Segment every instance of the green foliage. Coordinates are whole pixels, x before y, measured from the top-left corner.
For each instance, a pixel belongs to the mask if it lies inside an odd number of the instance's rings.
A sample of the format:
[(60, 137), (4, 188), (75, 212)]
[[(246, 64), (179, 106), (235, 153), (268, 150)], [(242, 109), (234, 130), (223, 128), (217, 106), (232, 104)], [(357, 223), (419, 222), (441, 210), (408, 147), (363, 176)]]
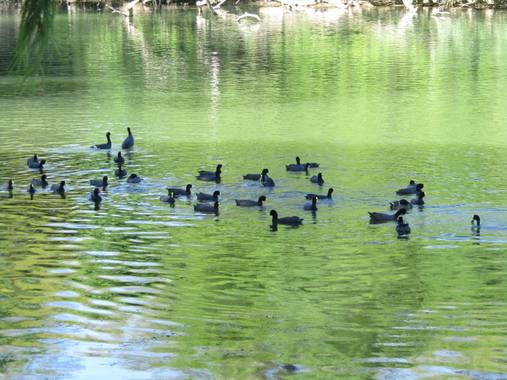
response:
[(40, 64), (50, 40), (50, 36), (52, 29), (56, 6), (55, 0), (25, 0), (22, 7), (21, 16), (21, 20), (17, 42), (16, 58), (14, 62), (14, 68), (19, 69), (23, 69), (26, 73), (30, 73), (37, 69), (40, 69)]

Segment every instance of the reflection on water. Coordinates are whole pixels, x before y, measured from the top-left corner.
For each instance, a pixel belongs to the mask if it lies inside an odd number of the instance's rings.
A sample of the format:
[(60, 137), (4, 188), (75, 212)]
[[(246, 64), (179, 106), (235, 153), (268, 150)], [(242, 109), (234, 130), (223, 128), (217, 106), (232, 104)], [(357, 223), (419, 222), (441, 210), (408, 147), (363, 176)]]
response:
[[(78, 10), (57, 17), (54, 36), (59, 48), (46, 59), (44, 74), (31, 86), (5, 70), (14, 50), (16, 16), (0, 13), (0, 186), (14, 178), (14, 192), (0, 191), (0, 371), (13, 377), (86, 379), (95, 374), (113, 379), (180, 378), (283, 378), (291, 375), (316, 378), (506, 378), (506, 296), (505, 292), (507, 228), (504, 182), (506, 137), (505, 14), (456, 10), (443, 20), (432, 16), (427, 9), (414, 14), (399, 10), (288, 11), (281, 8), (252, 9), (263, 19), (257, 28), (244, 28), (231, 21), (198, 16), (191, 10), (141, 14), (131, 23), (107, 14), (84, 14)], [(367, 211), (387, 211), (395, 191), (411, 178), (425, 183), (427, 205), (406, 215), (412, 230), (409, 240), (398, 240), (393, 224), (369, 225)], [(193, 182), (195, 192), (221, 191), (220, 216), (194, 214), (193, 201), (180, 199), (174, 207), (159, 201), (168, 186), (182, 187)], [(26, 159), (35, 152), (48, 160), (45, 172), (50, 183), (67, 182), (66, 198), (40, 189), (30, 201), (27, 185), (41, 174), (26, 168)], [(114, 158), (129, 126), (134, 130), (137, 147), (125, 157), (127, 170), (145, 179), (138, 185), (114, 178)], [(317, 190), (305, 173), (287, 173), (283, 167), (297, 156), (320, 163), (327, 185)], [(270, 209), (304, 218), (304, 226), (270, 231)], [(242, 174), (258, 172), (266, 166), (278, 186), (271, 190), (241, 181)], [(315, 215), (303, 209), (305, 193), (326, 193), (328, 185), (335, 189), (332, 202), (320, 202)], [(111, 181), (98, 208), (89, 199), (89, 180), (108, 175)], [(219, 161), (225, 165), (221, 184), (195, 181), (196, 170), (213, 168)], [(257, 199), (262, 193), (268, 197), (265, 208), (237, 208), (233, 199)], [(87, 147), (102, 139), (106, 131), (112, 131), (113, 149), (109, 152), (91, 150)], [(480, 233), (470, 229), (471, 216), (477, 213), (483, 218)]]

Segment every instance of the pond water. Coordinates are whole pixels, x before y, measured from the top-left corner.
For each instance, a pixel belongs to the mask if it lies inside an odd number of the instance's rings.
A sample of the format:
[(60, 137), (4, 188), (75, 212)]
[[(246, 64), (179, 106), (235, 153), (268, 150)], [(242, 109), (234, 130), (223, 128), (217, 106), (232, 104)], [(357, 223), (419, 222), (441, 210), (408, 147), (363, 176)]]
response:
[[(7, 68), (13, 56), (18, 17), (4, 10), (0, 15), (0, 186), (12, 177), (15, 187), (12, 198), (3, 189), (0, 198), (0, 371), (5, 378), (134, 379), (201, 378), (205, 379), (302, 378), (336, 379), (507, 378), (507, 189), (504, 178), (507, 170), (507, 14), (502, 12), (455, 10), (446, 18), (433, 17), (427, 9), (414, 16), (399, 9), (288, 12), (278, 8), (249, 9), (262, 17), (260, 25), (240, 26), (233, 20), (198, 16), (192, 8), (139, 14), (131, 24), (114, 15), (79, 12), (57, 15), (50, 53), (41, 64), (41, 76), (25, 81)], [(409, 239), (397, 239), (394, 224), (369, 225), (367, 211), (387, 211), (395, 191), (412, 179), (425, 183), (427, 205), (406, 215), (413, 231)], [(158, 201), (167, 186), (194, 184), (194, 191), (222, 191), (220, 216), (195, 214), (190, 201), (178, 200), (174, 208)], [(45, 170), (51, 184), (65, 179), (69, 188), (65, 199), (40, 190), (31, 201), (26, 187), (39, 173), (26, 168), (26, 159), (34, 152), (49, 162)], [(114, 158), (129, 126), (135, 134), (136, 146), (126, 157), (126, 169), (145, 178), (136, 186), (114, 178)], [(322, 188), (309, 182), (307, 174), (288, 174), (283, 167), (298, 155), (305, 161), (318, 161), (326, 183)], [(90, 179), (108, 175), (111, 181), (99, 211), (87, 199)], [(334, 202), (321, 202), (315, 215), (302, 209), (306, 192), (323, 192), (334, 187)], [(241, 174), (258, 172), (266, 166), (277, 185), (272, 191), (241, 180)], [(302, 227), (270, 230), (272, 208), (282, 216), (295, 215), (305, 218)], [(223, 163), (223, 181), (218, 185), (195, 180), (198, 169), (213, 169), (217, 163)], [(234, 198), (255, 198), (265, 193), (267, 206), (261, 210), (236, 208)], [(105, 132), (112, 132), (113, 148), (108, 152), (90, 150), (89, 145), (105, 142)], [(470, 219), (478, 213), (484, 223), (479, 235), (471, 232)]]

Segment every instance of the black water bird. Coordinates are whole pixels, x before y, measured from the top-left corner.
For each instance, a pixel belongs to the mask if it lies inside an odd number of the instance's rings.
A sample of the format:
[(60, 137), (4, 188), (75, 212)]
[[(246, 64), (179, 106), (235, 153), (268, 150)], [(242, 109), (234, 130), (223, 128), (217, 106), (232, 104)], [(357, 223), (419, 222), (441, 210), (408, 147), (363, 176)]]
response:
[(316, 196), (312, 198), (311, 202), (308, 202), (304, 204), (304, 210), (311, 211), (317, 211), (317, 205), (318, 197)]
[(412, 208), (413, 206), (410, 202), (405, 199), (400, 199), (402, 200), (390, 202), (390, 209), (394, 211), (394, 210), (398, 210), (402, 208), (407, 210)]
[(253, 207), (257, 206), (259, 207), (263, 207), (263, 202), (267, 201), (266, 200), (266, 196), (262, 195), (258, 198), (258, 200), (257, 201), (253, 200), (249, 200), (235, 199), (236, 205), (242, 207)]
[(415, 194), (419, 191), (424, 187), (424, 184), (420, 183), (421, 184), (414, 184), (416, 183), (412, 180), (411, 179), (409, 186), (406, 187), (398, 190), (396, 193), (398, 195), (411, 195)]
[(34, 186), (32, 185), (34, 184), (30, 184), (28, 189), (27, 190), (28, 193), (32, 195), (35, 194), (36, 190)]
[(27, 160), (27, 166), (30, 166), (31, 163), (37, 163), (39, 162), (37, 154), (34, 154), (33, 156), (28, 159)]
[(424, 197), (425, 197), (425, 193), (424, 191), (420, 191), (416, 193), (417, 198), (413, 199), (410, 201), (412, 205), (417, 205), (421, 206), (425, 204)]
[(301, 164), (300, 159), (299, 157), (296, 157), (296, 164), (290, 164), (286, 165), (286, 169), (287, 171), (298, 172), (308, 171), (308, 169), (310, 166), (310, 164), (309, 163), (303, 164)]
[(219, 199), (220, 193), (221, 192), (217, 190), (212, 193), (214, 194), (198, 193), (196, 194), (198, 202), (199, 201), (208, 201), (217, 202)]
[(320, 200), (331, 200), (332, 198), (332, 194), (334, 191), (334, 189), (333, 188), (329, 188), (327, 194), (328, 195), (310, 194), (306, 194), (305, 198), (309, 200), (311, 200), (315, 197), (318, 197), (320, 202)]
[(13, 180), (11, 179), (9, 179), (8, 182), (6, 189), (8, 192), (12, 192), (14, 188), (13, 184)]
[[(317, 168), (321, 165), (319, 163), (313, 162), (307, 162), (303, 164), (301, 164), (301, 161), (299, 156), (297, 156), (296, 159), (296, 164), (292, 164), (286, 165), (286, 169), (290, 171), (303, 171), (308, 169), (309, 168)], [(288, 168), (287, 167), (291, 167), (293, 169), (297, 169), (295, 170), (291, 170)], [(306, 166), (307, 164), (307, 168)]]
[(90, 185), (96, 187), (101, 187), (104, 191), (108, 185), (108, 176), (103, 176), (103, 178), (101, 179), (94, 179), (90, 180)]
[(261, 176), (260, 182), (262, 186), (267, 187), (275, 187), (275, 183), (273, 179), (270, 177), (269, 177), (267, 173), (263, 174)]
[(109, 132), (106, 133), (107, 142), (102, 144), (97, 144), (91, 147), (92, 148), (104, 150), (111, 149), (112, 144), (111, 139), (111, 133)]
[(93, 190), (94, 191), (90, 193), (90, 198), (89, 196), (90, 201), (94, 202), (95, 203), (100, 203), (102, 200), (102, 198), (100, 194), (100, 189), (101, 188), (97, 187)]
[(115, 170), (115, 176), (120, 177), (118, 178), (122, 178), (128, 175), (127, 170), (122, 168), (122, 164), (119, 164), (118, 167), (119, 168)]
[(29, 161), (28, 163), (28, 167), (32, 169), (38, 169), (42, 170), (44, 165), (46, 162), (46, 160), (44, 159), (36, 161)]
[(315, 183), (321, 186), (324, 184), (324, 180), (322, 176), (322, 173), (318, 173), (318, 175), (317, 176), (313, 176), (310, 178), (310, 182)]
[(132, 175), (131, 173), (127, 180), (127, 183), (132, 183), (136, 184), (142, 182), (142, 178), (138, 176), (139, 175), (133, 173)]
[(370, 223), (372, 224), (389, 222), (397, 220), (399, 216), (404, 215), (407, 213), (406, 209), (402, 208), (401, 208), (394, 214), (390, 214), (375, 212), (368, 212), (368, 213), (370, 217)]
[(32, 185), (40, 187), (45, 188), (48, 186), (47, 175), (43, 174), (44, 175), (41, 175), (40, 179), (32, 179)]
[(258, 181), (260, 180), (262, 175), (270, 173), (268, 172), (270, 171), (266, 168), (262, 170), (263, 171), (259, 174), (249, 174), (243, 175), (243, 179), (246, 180)]
[(118, 164), (123, 164), (125, 161), (124, 157), (123, 157), (121, 152), (118, 152), (117, 157), (114, 158), (114, 162)]
[(52, 193), (64, 194), (65, 192), (65, 188), (66, 182), (64, 181), (60, 181), (60, 183), (51, 185), (50, 189)]
[(191, 195), (191, 190), (192, 186), (191, 184), (187, 184), (185, 188), (186, 189), (174, 188), (169, 188), (167, 189), (168, 191), (173, 193), (173, 195), (178, 196), (183, 196), (190, 197)]
[(411, 231), (409, 224), (404, 222), (403, 217), (400, 216), (397, 220), (396, 231), (399, 237), (408, 235), (412, 232)]
[(133, 147), (135, 142), (130, 127), (127, 128), (128, 134), (127, 138), (123, 141), (122, 145), (122, 149), (129, 149)]
[(304, 219), (297, 217), (299, 216), (292, 216), (279, 218), (276, 210), (272, 210), (271, 209), (270, 214), (272, 217), (272, 223), (271, 228), (276, 231), (278, 224), (292, 226), (298, 226), (302, 224), (303, 220)]
[(218, 164), (215, 171), (206, 171), (202, 170), (198, 172), (200, 173), (195, 177), (199, 180), (206, 181), (211, 181), (220, 182), (221, 178), (221, 174), (222, 164)]
[(219, 203), (217, 200), (213, 205), (206, 203), (199, 203), (195, 205), (194, 206), (194, 211), (203, 213), (207, 213), (212, 214), (210, 213), (217, 214), (218, 216), (219, 210)]
[(170, 203), (168, 204), (174, 205), (175, 203), (175, 201), (174, 192), (169, 189), (168, 190), (168, 195), (166, 196), (161, 196), (160, 199), (161, 202)]
[(477, 233), (479, 233), (481, 228), (481, 219), (479, 215), (475, 214), (472, 219), (471, 222), (471, 226), (472, 232)]

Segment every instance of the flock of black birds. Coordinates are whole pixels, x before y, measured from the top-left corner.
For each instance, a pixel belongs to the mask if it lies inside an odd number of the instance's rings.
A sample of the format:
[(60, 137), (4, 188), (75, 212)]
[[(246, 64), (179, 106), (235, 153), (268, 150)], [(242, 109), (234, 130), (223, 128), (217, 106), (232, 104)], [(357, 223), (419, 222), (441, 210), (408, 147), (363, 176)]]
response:
[[(424, 184), (411, 180), (408, 186), (399, 190), (395, 193), (400, 196), (415, 195), (410, 201), (406, 199), (390, 202), (390, 208), (394, 213), (369, 212), (370, 223), (374, 224), (390, 222), (397, 222), (396, 231), (399, 237), (407, 237), (411, 231), (409, 224), (402, 217), (415, 206), (422, 207), (425, 202)], [(198, 203), (194, 205), (194, 211), (202, 213), (219, 215), (220, 191), (216, 190), (212, 194), (196, 193)], [(46, 174), (42, 174), (40, 178), (32, 180), (27, 191), (33, 199), (37, 187), (45, 188), (49, 187), (50, 191), (65, 198), (65, 181), (49, 186)], [(192, 185), (188, 184), (185, 188), (167, 188), (168, 194), (160, 197), (160, 201), (174, 206), (178, 198), (192, 199)], [(88, 199), (95, 204), (97, 210), (102, 200), (101, 192), (108, 188), (108, 175), (102, 178), (90, 180), (90, 185), (94, 187)], [(278, 225), (284, 225), (296, 227), (302, 224), (303, 219), (297, 216), (279, 217), (276, 210), (271, 210), (270, 214), (272, 218), (271, 230), (277, 231)], [(275, 187), (275, 182), (269, 175), (269, 171), (266, 167), (260, 173), (242, 175), (244, 180), (259, 182), (260, 186), (270, 188)], [(317, 211), (317, 201), (332, 200), (333, 188), (329, 188), (327, 194), (306, 194), (305, 198), (310, 202), (304, 204), (303, 209), (313, 212)], [(218, 164), (214, 171), (201, 170), (196, 177), (197, 180), (221, 183), (222, 164)], [(319, 168), (319, 163), (312, 162), (302, 163), (299, 157), (296, 157), (296, 163), (286, 165), (286, 171), (291, 172), (307, 172), (311, 168)], [(257, 200), (245, 199), (235, 199), (236, 205), (240, 207), (262, 207), (267, 198), (262, 194)], [(120, 150), (114, 160), (118, 167), (114, 173), (116, 177), (123, 178), (127, 176), (127, 171), (123, 167), (125, 160)], [(37, 153), (27, 160), (27, 166), (32, 169), (38, 169), (42, 173), (46, 160), (38, 158)], [(134, 146), (135, 142), (131, 129), (127, 127), (128, 135), (120, 146), (124, 150), (129, 150)], [(94, 145), (90, 148), (101, 150), (108, 150), (112, 149), (111, 133), (106, 133), (107, 143)], [(325, 182), (321, 173), (310, 177), (310, 182), (322, 186)], [(474, 215), (472, 221), (472, 228), (476, 231), (480, 230), (480, 219), (479, 215)], [(128, 183), (142, 183), (142, 178), (135, 174), (130, 174), (127, 179)], [(11, 198), (14, 187), (12, 178), (8, 183), (7, 189)]]

